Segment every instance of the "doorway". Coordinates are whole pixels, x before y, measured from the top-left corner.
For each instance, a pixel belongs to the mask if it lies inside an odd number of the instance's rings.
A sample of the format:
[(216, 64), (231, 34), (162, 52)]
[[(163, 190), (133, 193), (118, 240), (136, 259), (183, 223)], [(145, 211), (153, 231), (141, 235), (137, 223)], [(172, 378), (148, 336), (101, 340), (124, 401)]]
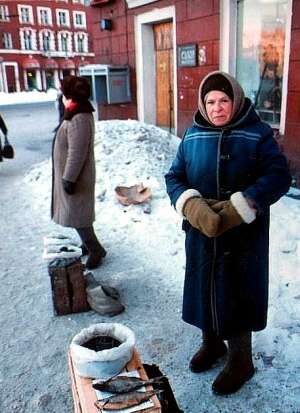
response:
[(173, 88), (174, 90), (173, 57), (173, 33), (172, 22), (165, 22), (163, 23), (155, 24), (153, 27), (156, 63), (156, 124), (161, 127), (168, 128), (170, 132), (174, 130), (174, 107), (173, 103), (174, 95)]
[(5, 67), (7, 83), (7, 89), (8, 93), (15, 92), (17, 91), (16, 79), (15, 72), (15, 68), (14, 66), (6, 65)]
[(177, 124), (177, 73), (175, 69), (176, 65), (176, 19), (175, 6), (168, 7), (155, 9), (145, 13), (138, 15), (135, 21), (136, 65), (137, 89), (137, 99), (138, 119), (143, 122), (157, 125), (176, 134)]

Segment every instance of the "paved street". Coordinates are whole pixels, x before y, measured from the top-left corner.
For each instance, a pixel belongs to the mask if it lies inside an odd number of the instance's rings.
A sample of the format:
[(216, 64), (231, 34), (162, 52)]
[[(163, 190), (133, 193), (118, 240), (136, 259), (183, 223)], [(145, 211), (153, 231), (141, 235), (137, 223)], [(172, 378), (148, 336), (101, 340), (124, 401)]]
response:
[[(49, 225), (50, 217), (41, 216), (31, 208), (27, 187), (23, 182), (23, 177), (34, 164), (49, 158), (51, 153), (52, 131), (56, 124), (57, 115), (53, 102), (4, 107), (0, 107), (0, 111), (7, 125), (11, 142), (15, 148), (16, 156), (14, 160), (4, 160), (0, 165), (0, 201), (1, 205), (0, 224), (0, 327), (1, 331), (0, 340), (1, 353), (0, 358), (0, 413), (63, 412), (62, 406), (66, 406), (65, 412), (71, 411), (72, 404), (66, 368), (58, 367), (58, 353), (64, 350), (51, 348), (48, 344), (55, 329), (49, 332), (53, 314), (49, 297), (49, 283), (45, 264), (41, 258), (42, 250), (42, 240), (45, 233), (45, 225)], [(61, 383), (65, 390), (53, 399), (54, 395), (58, 393), (58, 388), (53, 389), (53, 376)]]
[(53, 137), (53, 130), (56, 125), (57, 119), (57, 113), (53, 102), (40, 102), (38, 103), (13, 105), (9, 106), (0, 106), (0, 112), (8, 128), (8, 136), (15, 149), (16, 155), (15, 160), (7, 160), (0, 164), (0, 185), (3, 185), (2, 179), (22, 175), (35, 163), (43, 160), (50, 156), (51, 152), (51, 145)]

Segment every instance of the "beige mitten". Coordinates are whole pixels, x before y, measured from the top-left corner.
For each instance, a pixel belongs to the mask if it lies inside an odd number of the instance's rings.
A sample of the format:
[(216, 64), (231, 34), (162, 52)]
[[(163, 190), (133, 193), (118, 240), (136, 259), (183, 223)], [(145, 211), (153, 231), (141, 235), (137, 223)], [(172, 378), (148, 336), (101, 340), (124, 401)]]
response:
[(215, 237), (218, 230), (221, 219), (219, 215), (213, 211), (204, 198), (197, 197), (193, 197), (188, 199), (184, 206), (183, 213), (191, 225), (202, 233), (208, 237)]
[(218, 214), (221, 219), (221, 221), (219, 225), (219, 227), (215, 236), (219, 236), (220, 235), (229, 229), (233, 228), (239, 225), (244, 222), (240, 215), (239, 215), (237, 211), (230, 200), (226, 200), (224, 201), (220, 201), (212, 205), (211, 208)]

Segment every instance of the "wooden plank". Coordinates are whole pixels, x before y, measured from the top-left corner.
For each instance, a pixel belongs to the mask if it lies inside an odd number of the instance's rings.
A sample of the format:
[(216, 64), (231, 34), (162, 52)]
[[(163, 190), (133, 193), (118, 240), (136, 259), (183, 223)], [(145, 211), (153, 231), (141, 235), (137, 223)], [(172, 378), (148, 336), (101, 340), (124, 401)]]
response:
[[(74, 413), (99, 413), (99, 411), (95, 405), (97, 399), (96, 394), (92, 386), (92, 380), (88, 378), (80, 377), (73, 365), (72, 358), (70, 350), (68, 354), (68, 359), (69, 369), (71, 377), (72, 391), (74, 402)], [(134, 349), (132, 360), (127, 364), (126, 369), (127, 371), (138, 370), (140, 377), (144, 380), (148, 379), (145, 369), (144, 369), (140, 358), (138, 352)], [(151, 398), (154, 404), (152, 408), (141, 410), (141, 412), (146, 413), (161, 413), (161, 406), (157, 396), (154, 396)], [(147, 390), (153, 390), (152, 386), (147, 386)]]

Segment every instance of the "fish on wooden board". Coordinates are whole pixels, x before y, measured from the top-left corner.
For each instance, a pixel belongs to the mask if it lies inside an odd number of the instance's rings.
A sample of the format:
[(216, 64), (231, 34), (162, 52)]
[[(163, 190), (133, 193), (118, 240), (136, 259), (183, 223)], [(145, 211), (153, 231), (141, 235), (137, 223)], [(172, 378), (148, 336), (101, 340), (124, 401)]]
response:
[(165, 376), (161, 376), (146, 380), (142, 380), (142, 379), (138, 377), (122, 376), (115, 376), (105, 381), (100, 380), (94, 381), (92, 385), (94, 389), (102, 391), (106, 391), (111, 393), (120, 394), (130, 392), (137, 389), (141, 387), (160, 382)]
[(148, 400), (153, 396), (163, 392), (163, 390), (152, 390), (143, 392), (139, 391), (135, 391), (127, 393), (115, 395), (111, 396), (107, 398), (98, 400), (95, 402), (95, 406), (103, 413), (103, 410), (108, 411), (120, 410), (136, 406)]

